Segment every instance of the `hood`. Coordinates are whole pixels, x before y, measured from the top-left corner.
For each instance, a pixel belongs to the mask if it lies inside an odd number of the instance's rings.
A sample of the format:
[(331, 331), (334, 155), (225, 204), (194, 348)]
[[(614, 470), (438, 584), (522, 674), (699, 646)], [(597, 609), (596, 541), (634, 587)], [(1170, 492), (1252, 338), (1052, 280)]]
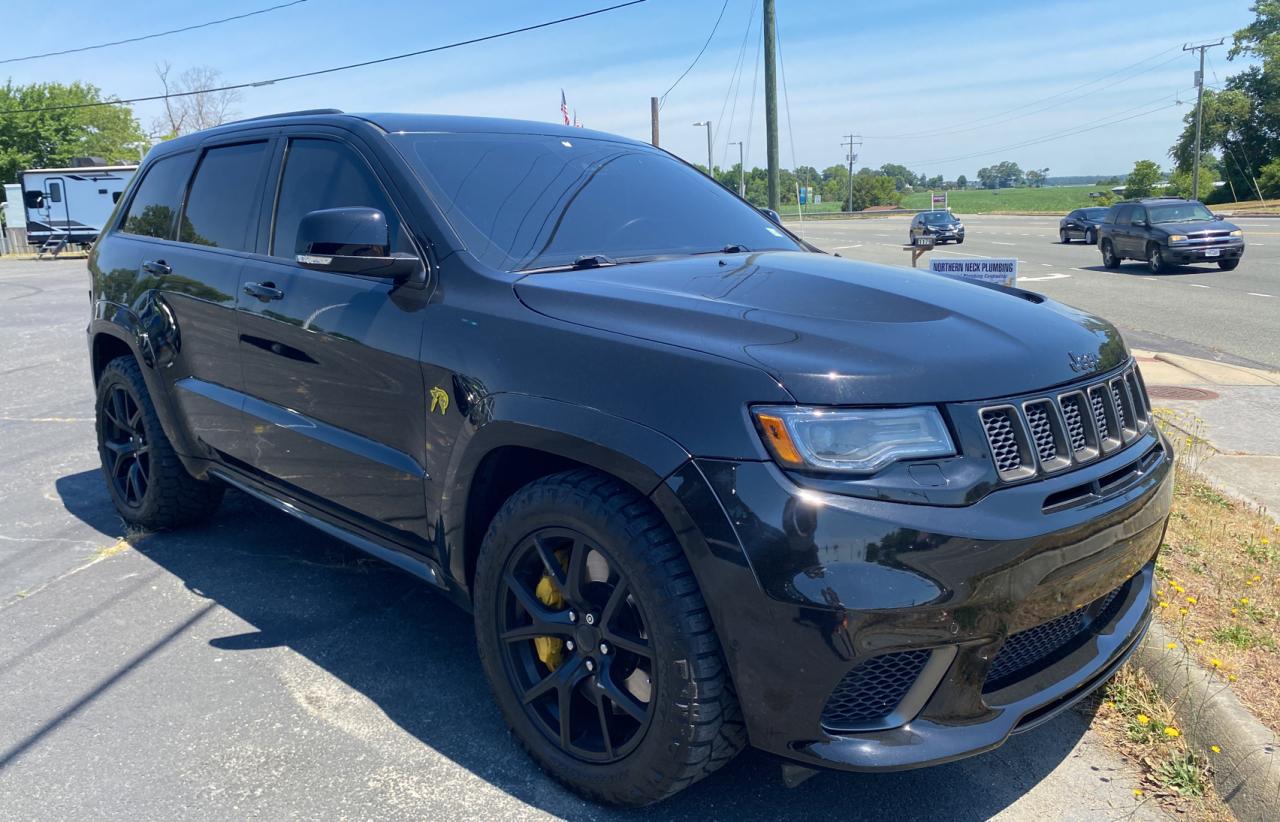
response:
[(799, 402), (821, 404), (896, 404), (962, 401), (1014, 395), (1058, 385), (1119, 365), (1128, 355), (1116, 330), (1104, 320), (1021, 290), (981, 285), (923, 271), (862, 263), (814, 253), (773, 252), (732, 255), (710, 255), (575, 271), (527, 275), (515, 284), (517, 295), (530, 309), (565, 321), (717, 355), (761, 368), (783, 385)]
[(1203, 232), (1217, 232), (1238, 230), (1237, 226), (1224, 220), (1214, 220), (1210, 221), (1197, 221), (1162, 223), (1156, 223), (1152, 226), (1169, 234), (1189, 234)]

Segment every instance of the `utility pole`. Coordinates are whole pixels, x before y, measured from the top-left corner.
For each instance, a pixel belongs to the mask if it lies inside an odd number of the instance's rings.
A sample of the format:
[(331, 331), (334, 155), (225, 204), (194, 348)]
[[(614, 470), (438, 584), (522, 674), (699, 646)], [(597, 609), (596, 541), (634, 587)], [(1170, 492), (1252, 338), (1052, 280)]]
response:
[(849, 181), (848, 186), (848, 208), (852, 212), (853, 188), (853, 165), (857, 158), (857, 154), (854, 151), (854, 146), (861, 146), (863, 142), (854, 140), (860, 135), (849, 134), (841, 145), (848, 148), (847, 156)]
[(739, 154), (740, 158), (739, 163), (740, 173), (739, 196), (745, 200), (745, 173), (743, 147), (743, 141), (730, 142), (729, 145), (737, 145), (739, 148)]
[(651, 141), (654, 148), (659, 146), (659, 97), (651, 97)]
[(1197, 91), (1196, 122), (1195, 148), (1193, 172), (1193, 200), (1199, 200), (1199, 175), (1201, 159), (1202, 107), (1204, 75), (1205, 51), (1209, 48), (1223, 45), (1225, 39), (1221, 38), (1215, 42), (1196, 45), (1185, 44), (1182, 51), (1199, 51), (1199, 69), (1196, 73), (1195, 80)]
[(764, 71), (767, 154), (768, 208), (776, 211), (779, 205), (779, 160), (776, 76), (775, 60), (776, 56), (776, 31), (775, 0), (763, 0)]
[(707, 174), (713, 179), (715, 178), (713, 166), (712, 143), (712, 120), (694, 123), (693, 126), (698, 127), (706, 126), (707, 144), (707, 155), (708, 159)]

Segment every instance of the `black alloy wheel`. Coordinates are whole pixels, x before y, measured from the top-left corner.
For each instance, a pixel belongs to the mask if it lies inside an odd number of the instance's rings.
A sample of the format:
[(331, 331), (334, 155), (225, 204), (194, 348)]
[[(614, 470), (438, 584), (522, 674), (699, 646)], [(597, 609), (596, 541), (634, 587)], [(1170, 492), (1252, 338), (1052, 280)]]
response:
[(503, 663), (528, 717), (551, 741), (572, 756), (591, 763), (610, 763), (624, 758), (642, 738), (652, 716), (652, 695), (656, 687), (654, 659), (642, 610), (630, 591), (629, 582), (600, 549), (582, 534), (567, 528), (549, 527), (532, 532), (512, 554), (500, 583), (497, 618), (504, 646)]
[(151, 468), (150, 449), (144, 424), (142, 407), (124, 384), (117, 383), (111, 386), (103, 404), (101, 441), (104, 459), (104, 468), (119, 500), (130, 508), (141, 508), (151, 481)]

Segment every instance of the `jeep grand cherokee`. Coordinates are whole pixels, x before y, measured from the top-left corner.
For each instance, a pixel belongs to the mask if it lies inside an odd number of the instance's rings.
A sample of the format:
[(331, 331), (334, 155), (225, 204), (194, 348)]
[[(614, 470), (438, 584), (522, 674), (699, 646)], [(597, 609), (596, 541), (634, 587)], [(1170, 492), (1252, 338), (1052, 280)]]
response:
[(210, 516), (231, 486), (404, 569), (475, 614), (477, 652), (509, 728), (546, 772), (590, 798), (635, 806), (659, 800), (716, 770), (748, 744), (783, 758), (793, 776), (818, 768), (881, 772), (933, 764), (989, 750), (1056, 715), (1105, 681), (1134, 648), (1149, 620), (1153, 565), (1171, 503), (1171, 451), (1154, 424), (1139, 370), (1108, 322), (1025, 291), (835, 258), (813, 249), (692, 167), (648, 145), (605, 134), (538, 123), (396, 114), (347, 115), (326, 109), (250, 120), (167, 141), (151, 151), (92, 253), (89, 338), (100, 451), (108, 492), (126, 522), (148, 529), (172, 528)]

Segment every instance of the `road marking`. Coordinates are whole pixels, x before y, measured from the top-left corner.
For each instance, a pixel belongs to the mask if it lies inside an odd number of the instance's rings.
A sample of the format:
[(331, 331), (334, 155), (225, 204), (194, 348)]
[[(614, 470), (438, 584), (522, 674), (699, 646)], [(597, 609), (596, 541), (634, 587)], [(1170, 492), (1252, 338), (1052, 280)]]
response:
[(1143, 279), (1151, 281), (1158, 281), (1158, 279), (1154, 277), (1144, 277)]
[(1071, 277), (1071, 274), (1052, 272), (1043, 276), (1031, 277), (1019, 277), (1016, 282), (1032, 282), (1037, 281), (1052, 280)]
[(846, 249), (859, 248), (863, 246), (863, 244), (860, 243), (852, 245), (837, 246), (833, 247), (833, 250), (842, 250)]
[(1260, 293), (1252, 292), (1248, 292), (1248, 295), (1252, 296), (1261, 297), (1273, 297), (1274, 295)]
[(996, 241), (992, 241), (993, 244), (1001, 245), (1006, 246), (1012, 246), (1016, 243), (1006, 242)]
[(1210, 288), (1212, 287), (1206, 285), (1193, 283), (1190, 283), (1189, 286), (1192, 287), (1206, 288)]
[(1045, 263), (1041, 263), (1042, 266), (1045, 267), (1055, 267), (1051, 264)]

